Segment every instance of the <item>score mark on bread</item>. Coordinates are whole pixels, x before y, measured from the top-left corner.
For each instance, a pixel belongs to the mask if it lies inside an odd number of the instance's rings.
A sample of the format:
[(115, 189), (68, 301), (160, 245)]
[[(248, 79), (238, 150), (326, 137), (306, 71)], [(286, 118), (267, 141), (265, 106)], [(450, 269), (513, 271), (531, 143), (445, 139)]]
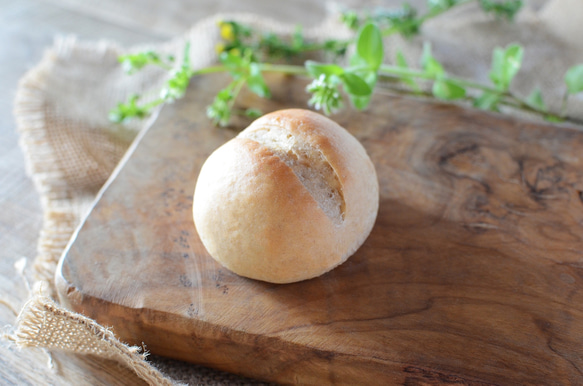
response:
[(375, 169), (363, 146), (346, 130), (328, 118), (308, 110), (293, 109), (273, 112), (258, 119), (236, 137), (213, 152), (202, 167), (196, 185), (193, 203), (193, 217), (197, 231), (203, 244), (211, 256), (228, 269), (244, 277), (276, 283), (290, 283), (320, 276), (342, 263), (362, 245), (372, 229), (378, 212), (379, 190)]
[(345, 204), (342, 192), (342, 188), (338, 176), (321, 151), (305, 141), (301, 141), (292, 134), (277, 125), (267, 125), (257, 129), (243, 132), (237, 137), (253, 140), (266, 147), (284, 162), (291, 169), (328, 217), (338, 224), (344, 219)]

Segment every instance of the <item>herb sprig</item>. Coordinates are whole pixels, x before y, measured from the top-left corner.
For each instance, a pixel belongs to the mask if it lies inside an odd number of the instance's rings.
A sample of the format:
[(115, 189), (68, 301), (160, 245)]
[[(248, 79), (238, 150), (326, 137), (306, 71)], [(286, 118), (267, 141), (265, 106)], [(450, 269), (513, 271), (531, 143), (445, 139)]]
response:
[[(357, 30), (354, 39), (347, 41), (330, 40), (320, 43), (309, 42), (303, 35), (300, 27), (288, 40), (273, 34), (259, 33), (250, 27), (234, 21), (223, 21), (218, 24), (223, 41), (218, 47), (220, 64), (198, 70), (192, 70), (189, 60), (189, 44), (186, 45), (182, 62), (177, 64), (174, 58), (161, 56), (151, 51), (121, 57), (120, 61), (127, 72), (132, 73), (148, 65), (154, 65), (169, 71), (169, 77), (158, 98), (140, 106), (138, 95), (132, 95), (126, 103), (121, 103), (109, 114), (112, 121), (121, 122), (134, 118), (144, 118), (158, 105), (171, 102), (183, 96), (192, 77), (217, 72), (228, 72), (233, 80), (217, 94), (213, 102), (207, 109), (207, 115), (216, 125), (227, 126), (235, 113), (257, 118), (262, 113), (256, 109), (239, 110), (235, 108), (236, 99), (244, 86), (262, 98), (270, 98), (271, 92), (262, 74), (272, 72), (309, 77), (311, 81), (306, 89), (310, 94), (309, 105), (330, 115), (346, 106), (345, 96), (355, 108), (362, 110), (367, 107), (375, 89), (383, 89), (396, 93), (449, 101), (465, 101), (480, 109), (499, 112), (505, 109), (516, 109), (536, 114), (550, 121), (567, 121), (566, 108), (569, 97), (583, 92), (583, 64), (572, 67), (564, 77), (566, 88), (561, 112), (550, 112), (543, 99), (540, 89), (535, 87), (527, 97), (515, 94), (510, 87), (522, 64), (525, 49), (516, 43), (493, 51), (491, 68), (489, 74), (490, 84), (479, 83), (450, 74), (433, 55), (430, 44), (425, 44), (419, 67), (410, 66), (400, 51), (389, 65), (384, 55), (383, 36), (397, 32), (407, 37), (417, 34), (423, 22), (457, 6), (475, 1), (487, 12), (492, 12), (498, 17), (511, 19), (522, 5), (522, 0), (428, 0), (428, 12), (421, 16), (411, 7), (405, 6), (397, 12), (379, 11), (372, 15), (360, 16), (352, 12), (342, 14), (344, 22)], [(352, 51), (347, 64), (306, 60), (303, 65), (277, 63), (277, 59), (286, 60), (301, 57), (310, 51), (324, 51), (337, 59)]]
[(343, 13), (341, 19), (348, 27), (356, 31), (363, 25), (369, 22), (373, 22), (379, 26), (385, 36), (395, 33), (398, 33), (407, 38), (417, 35), (420, 31), (422, 24), (430, 19), (438, 16), (456, 7), (477, 1), (478, 5), (487, 13), (493, 14), (497, 17), (512, 20), (523, 5), (523, 0), (427, 0), (427, 11), (423, 14), (406, 2), (399, 9), (378, 9), (374, 12), (359, 15), (356, 11), (347, 11)]

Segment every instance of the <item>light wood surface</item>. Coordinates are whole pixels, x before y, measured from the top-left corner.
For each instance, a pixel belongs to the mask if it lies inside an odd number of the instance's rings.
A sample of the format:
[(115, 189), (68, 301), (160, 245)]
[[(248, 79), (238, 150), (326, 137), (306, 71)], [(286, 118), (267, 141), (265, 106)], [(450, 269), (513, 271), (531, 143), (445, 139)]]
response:
[[(208, 77), (194, 82), (185, 100), (166, 107), (98, 201), (64, 259), (58, 282), (61, 298), (71, 307), (109, 326), (126, 341), (145, 344), (153, 352), (268, 381), (309, 384), (580, 384), (583, 380), (583, 312), (581, 256), (583, 252), (583, 159), (583, 132), (528, 123), (467, 109), (376, 94), (367, 113), (345, 112), (333, 117), (362, 141), (376, 167), (381, 189), (379, 217), (367, 242), (347, 262), (322, 277), (288, 285), (274, 285), (242, 278), (224, 269), (208, 256), (197, 236), (191, 217), (192, 194), (200, 166), (211, 152), (236, 132), (210, 127), (202, 107), (212, 100), (213, 90), (227, 82), (225, 77)], [(305, 84), (296, 79), (270, 77), (274, 99), (265, 103), (251, 96), (243, 96), (244, 107), (261, 105), (264, 112), (306, 104)]]
[[(81, 39), (94, 41), (105, 39), (116, 41), (125, 46), (164, 41), (185, 30), (198, 20), (218, 12), (246, 11), (261, 14), (289, 22), (316, 23), (325, 15), (325, 3), (307, 1), (276, 3), (264, 0), (241, 2), (236, 0), (168, 1), (129, 1), (105, 0), (97, 2), (77, 0), (0, 0), (0, 89), (0, 219), (0, 297), (18, 310), (27, 297), (27, 290), (12, 265), (23, 256), (30, 262), (36, 255), (36, 242), (42, 221), (41, 205), (32, 183), (26, 174), (23, 156), (18, 144), (18, 137), (12, 113), (13, 100), (18, 80), (26, 71), (36, 65), (57, 34), (75, 34)], [(39, 350), (18, 350), (0, 339), (0, 384), (14, 385), (71, 384), (77, 385), (92, 384), (140, 384), (138, 379), (115, 364), (94, 359), (54, 353), (55, 370), (47, 366), (48, 356)], [(15, 316), (8, 306), (0, 304), (0, 326), (14, 325)], [(375, 4), (371, 1), (361, 2), (346, 0), (342, 2), (350, 6)]]

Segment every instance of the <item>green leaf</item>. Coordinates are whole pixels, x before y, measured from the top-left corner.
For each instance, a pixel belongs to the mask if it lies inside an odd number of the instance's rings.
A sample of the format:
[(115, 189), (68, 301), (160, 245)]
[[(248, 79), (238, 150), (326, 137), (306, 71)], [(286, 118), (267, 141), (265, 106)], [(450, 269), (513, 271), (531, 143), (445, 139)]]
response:
[(565, 122), (565, 119), (558, 116), (552, 115), (547, 115), (543, 118), (548, 122), (554, 123), (558, 123)]
[(323, 50), (331, 53), (336, 56), (343, 56), (346, 52), (347, 48), (349, 44), (349, 41), (344, 41), (332, 39), (327, 39), (323, 44)]
[(261, 110), (254, 108), (249, 108), (244, 111), (244, 115), (250, 118), (258, 118), (262, 116), (263, 114)]
[(383, 32), (392, 33), (398, 33), (405, 38), (410, 38), (419, 34), (420, 28), (425, 20), (425, 16), (417, 17), (418, 12), (416, 8), (405, 2), (400, 8), (387, 10), (377, 10), (368, 20), (373, 20), (378, 24), (383, 26)]
[(498, 94), (485, 91), (480, 97), (474, 99), (473, 104), (474, 107), (478, 108), (483, 110), (498, 111), (498, 105), (500, 101), (500, 95)]
[(373, 90), (374, 90), (378, 77), (377, 72), (373, 71), (367, 71), (369, 72), (359, 73), (359, 76), (368, 84), (372, 91)]
[(351, 67), (366, 68), (368, 67), (368, 63), (361, 57), (357, 54), (353, 54), (355, 55), (351, 55), (349, 59), (349, 64)]
[(270, 91), (262, 75), (260, 65), (257, 63), (251, 63), (249, 66), (249, 76), (247, 80), (247, 85), (250, 90), (254, 93), (263, 98), (269, 98), (271, 95)]
[(370, 101), (371, 97), (371, 95), (365, 96), (361, 96), (349, 95), (351, 102), (356, 109), (360, 110), (364, 110), (368, 105)]
[(308, 60), (305, 64), (306, 69), (307, 69), (309, 74), (314, 78), (318, 78), (322, 74), (327, 76), (334, 75), (340, 75), (344, 73), (344, 69), (338, 65), (332, 64), (324, 64), (313, 61)]
[(367, 23), (360, 31), (357, 38), (356, 48), (358, 56), (362, 58), (370, 67), (376, 71), (382, 63), (384, 54), (383, 50), (384, 50), (381, 31), (375, 23)]
[(349, 98), (352, 104), (356, 109), (360, 110), (364, 110), (369, 105), (372, 95), (372, 91), (374, 90), (378, 77), (376, 70), (371, 70), (365, 71), (358, 72), (358, 76), (367, 84), (370, 90), (368, 94), (361, 96), (349, 93)]
[(518, 72), (522, 64), (524, 50), (522, 46), (516, 44), (512, 44), (506, 48), (504, 55), (505, 65), (504, 69), (504, 73), (509, 84)]
[(542, 97), (541, 91), (540, 88), (536, 87), (532, 92), (526, 99), (526, 103), (532, 107), (540, 111), (545, 111), (548, 109), (547, 108)]
[(364, 79), (357, 75), (352, 73), (345, 73), (340, 75), (340, 79), (341, 79), (344, 85), (346, 92), (349, 94), (357, 96), (366, 96), (371, 94), (372, 90), (369, 86)]
[(349, 61), (351, 67), (360, 68), (357, 70), (351, 70), (350, 72), (357, 75), (363, 79), (373, 91), (374, 89), (378, 78), (376, 69), (367, 68), (368, 66), (364, 59), (358, 55), (352, 55)]
[(184, 67), (179, 70), (175, 70), (172, 75), (167, 81), (166, 86), (161, 90), (160, 97), (165, 100), (170, 102), (181, 98), (185, 93), (188, 87), (192, 73), (189, 68)]
[(132, 94), (126, 103), (120, 103), (113, 109), (109, 113), (109, 118), (111, 121), (119, 123), (127, 121), (133, 118), (143, 118), (150, 114), (151, 109), (147, 106), (140, 106), (136, 103), (139, 99), (139, 96), (135, 94)]
[(442, 77), (445, 73), (443, 66), (434, 58), (431, 52), (431, 47), (430, 43), (425, 43), (421, 60), (421, 64), (424, 71), (429, 75), (436, 79)]
[(349, 28), (353, 30), (357, 29), (359, 25), (359, 19), (357, 14), (353, 11), (346, 11), (341, 14), (341, 21)]
[(455, 5), (456, 5), (457, 0), (429, 0), (427, 1), (430, 12), (442, 12), (447, 10)]
[(297, 25), (292, 36), (292, 47), (296, 50), (301, 50), (301, 49), (305, 44), (305, 42), (303, 32), (303, 28), (301, 25)]
[(515, 44), (511, 44), (505, 50), (498, 47), (493, 51), (492, 66), (490, 74), (490, 78), (500, 91), (508, 91), (511, 82), (518, 72), (522, 64), (524, 50), (522, 46)]
[(230, 73), (234, 79), (238, 79), (246, 75), (249, 65), (241, 56), (234, 54), (230, 52), (223, 52), (219, 55), (219, 59), (223, 65), (225, 65)]
[(405, 68), (409, 68), (408, 64), (401, 50), (398, 50), (396, 56), (396, 63), (398, 67)]
[(583, 91), (583, 64), (582, 64), (571, 67), (565, 74), (564, 80), (567, 86), (568, 92), (571, 94), (576, 94)]
[(231, 91), (234, 85), (233, 81), (229, 86), (219, 91), (214, 100), (212, 104), (207, 107), (206, 114), (208, 118), (212, 120), (215, 125), (226, 126), (228, 125), (231, 115), (231, 111), (229, 103), (233, 98)]
[[(408, 76), (404, 75), (400, 77), (401, 81), (408, 85), (410, 87), (415, 91), (420, 91), (420, 87), (419, 86), (412, 76)], [(403, 68), (409, 68), (408, 64), (403, 54), (400, 50), (398, 50), (396, 56), (396, 63), (398, 67)]]
[(182, 69), (186, 69), (191, 70), (190, 55), (190, 41), (187, 41), (184, 48), (184, 54), (182, 66), (181, 65)]
[[(147, 65), (157, 65), (165, 69), (169, 69), (169, 64), (165, 63), (160, 56), (156, 53), (152, 51), (139, 52), (141, 53), (121, 55), (118, 60), (122, 65), (122, 67), (127, 74), (132, 74), (141, 69)], [(170, 57), (166, 58), (171, 63)]]
[(232, 98), (231, 91), (231, 87), (227, 87), (227, 88), (221, 90), (217, 93), (216, 98), (221, 100), (224, 101), (228, 101)]
[(166, 83), (166, 87), (161, 90), (161, 98), (166, 101), (171, 102), (181, 98), (185, 93), (188, 87), (190, 80), (193, 75), (193, 71), (190, 65), (190, 44), (188, 41), (185, 45), (183, 61), (178, 69), (174, 69)]
[(456, 84), (451, 81), (442, 79), (438, 79), (438, 80), (434, 82), (432, 90), (434, 96), (440, 99), (447, 100), (453, 100), (457, 99), (464, 98), (466, 94), (466, 89)]
[(229, 69), (235, 69), (240, 67), (244, 65), (244, 63), (243, 59), (240, 55), (236, 55), (230, 52), (222, 52), (219, 56), (219, 60)]
[(486, 12), (490, 12), (495, 13), (496, 17), (505, 18), (509, 20), (512, 20), (518, 11), (522, 8), (523, 4), (523, 0), (506, 0), (502, 1), (484, 0), (479, 0), (479, 3), (482, 9)]
[(489, 76), (493, 84), (498, 88), (504, 90), (505, 88), (503, 72), (504, 74), (504, 52), (501, 48), (497, 47), (493, 50), (492, 57), (492, 61), (491, 68)]

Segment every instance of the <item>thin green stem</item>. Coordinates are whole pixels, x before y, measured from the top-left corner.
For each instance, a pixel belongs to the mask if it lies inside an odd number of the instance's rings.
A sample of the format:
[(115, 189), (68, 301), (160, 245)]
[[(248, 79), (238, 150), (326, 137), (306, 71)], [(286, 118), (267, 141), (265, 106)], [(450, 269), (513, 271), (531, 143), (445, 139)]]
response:
[(296, 65), (285, 65), (279, 64), (261, 63), (260, 65), (261, 71), (270, 72), (275, 72), (284, 73), (290, 75), (308, 75), (308, 72), (304, 66)]
[[(327, 42), (324, 42), (320, 43), (308, 43), (303, 45), (299, 51), (299, 53), (312, 52), (317, 51), (324, 50), (328, 49)], [(339, 48), (346, 48), (354, 41), (351, 39), (349, 40), (336, 40), (335, 42), (336, 46), (334, 47)]]
[(233, 88), (231, 92), (231, 98), (228, 103), (228, 106), (229, 110), (233, 110), (232, 109), (240, 92), (242, 88), (245, 84), (247, 80), (246, 78), (241, 78), (234, 82)]
[[(268, 72), (277, 72), (286, 74), (291, 75), (309, 75), (306, 69), (304, 66), (296, 65), (270, 64), (272, 63), (260, 63), (261, 71)], [(203, 68), (192, 72), (192, 76), (198, 76), (213, 73), (228, 72), (229, 70), (227, 66), (223, 65), (212, 66)]]
[[(508, 91), (503, 91), (496, 88), (479, 83), (446, 75), (441, 78), (442, 80), (447, 81), (462, 87), (474, 89), (498, 95), (504, 100), (513, 102), (522, 109), (525, 110), (543, 115), (550, 115), (547, 111), (537, 109), (526, 103), (527, 102)], [(430, 80), (435, 80), (435, 76), (419, 70), (383, 65), (380, 70), (382, 75), (383, 72), (394, 77), (393, 79), (398, 80), (407, 77), (415, 77), (419, 79)]]
[(214, 66), (211, 66), (196, 70), (192, 72), (192, 76), (195, 76), (208, 74), (213, 73), (224, 72), (229, 71), (227, 67), (223, 65), (218, 65)]
[[(400, 78), (407, 77), (414, 77), (419, 79), (432, 80), (436, 80), (434, 75), (421, 70), (417, 70), (408, 68), (386, 65), (381, 65), (379, 73), (381, 75), (387, 74), (396, 76)], [(501, 91), (485, 85), (475, 82), (445, 75), (441, 79), (463, 87), (468, 87), (498, 94), (504, 95), (505, 93)]]
[[(543, 111), (534, 108), (519, 98), (509, 93), (506, 98), (502, 99), (499, 103), (503, 106), (510, 107), (519, 110), (525, 111), (539, 116), (546, 119), (551, 118), (560, 121), (567, 119), (566, 117), (562, 117), (556, 114)], [(379, 90), (383, 90), (387, 92), (414, 97), (421, 97), (429, 99), (436, 99), (431, 92), (423, 91), (415, 91), (415, 90), (391, 86), (387, 84), (379, 86)], [(461, 101), (472, 102), (473, 98), (471, 96), (467, 96), (459, 100)], [(582, 123), (570, 118), (568, 119), (575, 123)]]
[(569, 93), (567, 89), (563, 95), (561, 106), (560, 115), (561, 117), (565, 117), (567, 112), (568, 104)]
[(460, 1), (447, 8), (445, 8), (435, 11), (431, 11), (422, 16), (419, 20), (421, 25), (422, 24), (429, 19), (436, 17), (458, 6), (472, 2), (478, 1), (476, 0), (460, 0)]
[(395, 33), (399, 32), (399, 30), (397, 27), (393, 26), (392, 27), (386, 28), (381, 31), (382, 36), (385, 37), (392, 35)]
[(166, 101), (162, 98), (158, 98), (158, 99), (152, 101), (142, 106), (144, 108), (149, 110), (165, 102)]
[[(562, 120), (566, 119), (564, 112), (558, 115), (544, 110), (533, 107), (524, 100), (509, 91), (503, 91), (478, 83), (448, 76), (441, 79), (454, 83), (463, 87), (476, 89), (490, 93), (497, 94), (501, 97), (500, 104), (506, 106), (538, 115), (544, 118), (550, 118), (558, 120)], [(414, 77), (426, 80), (435, 80), (434, 76), (421, 71), (404, 68), (389, 66), (381, 66), (381, 73), (385, 71), (385, 74), (381, 74), (381, 79), (385, 77), (392, 81), (399, 81), (403, 78), (408, 77)], [(400, 94), (415, 96), (421, 96), (430, 98), (434, 96), (430, 92), (412, 90), (395, 87), (385, 84), (383, 89)], [(468, 101), (473, 101), (472, 97), (469, 96), (462, 99)]]
[[(449, 7), (437, 10), (430, 11), (423, 15), (418, 19), (417, 18), (416, 23), (420, 26), (428, 20), (432, 18), (436, 17), (450, 10), (455, 7), (472, 2), (476, 1), (478, 0), (461, 0), (454, 4)], [(386, 37), (392, 35), (401, 31), (401, 29), (397, 26), (391, 26), (386, 28), (381, 31), (383, 37)]]

